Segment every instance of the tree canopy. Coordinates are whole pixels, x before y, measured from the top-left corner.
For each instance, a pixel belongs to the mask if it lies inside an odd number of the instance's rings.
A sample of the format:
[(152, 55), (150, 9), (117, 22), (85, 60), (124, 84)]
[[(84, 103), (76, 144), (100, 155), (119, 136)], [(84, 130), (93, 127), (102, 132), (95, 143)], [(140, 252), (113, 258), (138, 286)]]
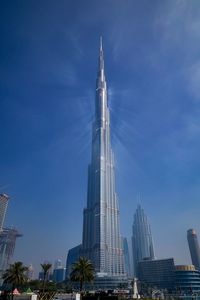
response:
[(72, 266), (72, 271), (70, 275), (70, 279), (73, 281), (79, 281), (80, 283), (80, 290), (82, 290), (84, 282), (91, 282), (94, 278), (94, 269), (92, 263), (86, 257), (82, 257), (82, 255)]
[(43, 263), (42, 265), (41, 263), (42, 270), (43, 268), (43, 274), (44, 272), (43, 277), (43, 293), (45, 290), (45, 286), (46, 284), (48, 271), (51, 269), (52, 265), (51, 263)]
[(10, 266), (5, 272), (3, 275), (4, 283), (12, 284), (12, 289), (14, 289), (14, 287), (18, 286), (26, 282), (27, 281), (27, 277), (25, 274), (25, 272), (29, 269), (25, 266), (24, 266), (22, 262), (18, 261), (13, 264), (10, 264)]

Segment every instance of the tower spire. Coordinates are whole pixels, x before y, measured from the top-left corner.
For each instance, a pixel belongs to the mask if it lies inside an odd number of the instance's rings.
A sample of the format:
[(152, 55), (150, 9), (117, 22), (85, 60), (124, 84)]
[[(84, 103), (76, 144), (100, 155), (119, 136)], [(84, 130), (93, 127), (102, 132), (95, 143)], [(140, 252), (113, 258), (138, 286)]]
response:
[(103, 51), (102, 38), (102, 36), (100, 36), (100, 51)]
[(99, 56), (99, 71), (98, 69), (99, 75), (101, 74), (104, 74), (104, 60), (103, 51), (102, 36), (100, 36), (100, 41)]

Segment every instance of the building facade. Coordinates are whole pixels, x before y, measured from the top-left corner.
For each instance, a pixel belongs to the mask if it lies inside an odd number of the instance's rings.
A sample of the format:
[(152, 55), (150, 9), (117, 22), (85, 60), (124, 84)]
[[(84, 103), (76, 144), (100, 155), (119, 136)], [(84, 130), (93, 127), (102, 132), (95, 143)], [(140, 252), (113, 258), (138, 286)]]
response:
[(177, 294), (192, 295), (190, 294), (199, 293), (200, 291), (200, 271), (195, 269), (194, 265), (178, 265), (176, 266), (175, 267), (175, 286)]
[(54, 269), (64, 268), (63, 267), (61, 259), (57, 259), (54, 264)]
[(5, 217), (6, 212), (9, 199), (8, 195), (4, 194), (6, 193), (1, 193), (0, 196), (0, 231), (2, 231), (3, 227), (3, 225)]
[(144, 212), (144, 211), (139, 204), (134, 215), (134, 218), (132, 230), (132, 246), (133, 264), (134, 274), (137, 278), (138, 274), (138, 262), (146, 258), (150, 259), (154, 259), (155, 258), (153, 242), (150, 225), (148, 221), (147, 217)]
[(138, 262), (138, 277), (141, 282), (146, 283), (150, 287), (160, 289), (166, 289), (170, 292), (174, 290), (175, 278), (175, 268), (174, 261), (173, 257), (168, 259), (162, 259), (148, 260), (148, 259)]
[(22, 234), (20, 234), (16, 228), (12, 227), (10, 227), (4, 228), (4, 221), (7, 209), (9, 198), (9, 196), (4, 193), (1, 193), (0, 196), (0, 285), (3, 282), (2, 277), (3, 272), (8, 268), (14, 253), (15, 246), (17, 238), (22, 236)]
[(70, 274), (72, 270), (72, 264), (78, 260), (81, 254), (82, 245), (78, 245), (78, 246), (71, 248), (68, 252), (66, 263), (66, 278), (69, 278), (70, 276)]
[(124, 255), (124, 268), (125, 272), (129, 278), (131, 276), (130, 263), (130, 258), (128, 244), (127, 238), (123, 237), (122, 240)]
[(197, 235), (195, 229), (189, 229), (187, 232), (187, 237), (190, 253), (193, 266), (194, 265), (197, 270), (200, 270), (200, 250)]
[(63, 268), (62, 262), (61, 259), (57, 259), (54, 264), (53, 275), (52, 274), (53, 281), (57, 282), (61, 282), (65, 280), (66, 272), (66, 268)]
[(0, 278), (2, 278), (2, 273), (8, 268), (10, 263), (11, 263), (11, 259), (14, 253), (14, 252), (16, 241), (17, 238), (23, 236), (14, 228), (4, 228), (0, 233)]
[(57, 268), (53, 270), (53, 281), (57, 282), (61, 282), (65, 280), (66, 268), (64, 268), (60, 267), (62, 268)]
[(88, 168), (88, 181), (87, 202), (87, 206), (84, 210), (83, 225), (82, 251), (83, 255), (90, 259), (94, 266), (96, 276), (100, 276), (104, 275), (109, 277), (118, 276), (124, 276), (124, 260), (119, 225), (119, 213), (118, 202), (115, 187), (115, 181), (114, 160), (110, 140), (110, 121), (109, 110), (107, 100), (107, 92), (104, 68), (104, 61), (102, 44), (102, 40), (100, 43), (100, 49), (98, 71), (96, 83), (95, 116), (92, 129), (92, 149), (91, 162)]

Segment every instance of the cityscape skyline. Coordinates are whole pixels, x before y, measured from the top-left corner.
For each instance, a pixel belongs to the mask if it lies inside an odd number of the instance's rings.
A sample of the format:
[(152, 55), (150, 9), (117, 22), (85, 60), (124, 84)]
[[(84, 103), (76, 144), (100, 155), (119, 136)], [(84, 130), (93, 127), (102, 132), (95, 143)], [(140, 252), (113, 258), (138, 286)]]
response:
[(53, 261), (57, 256), (65, 261), (67, 250), (81, 242), (82, 210), (86, 201), (87, 167), (90, 156), (91, 124), (93, 120), (94, 79), (96, 72), (96, 55), (99, 36), (103, 36), (106, 52), (108, 88), (108, 99), (111, 110), (112, 141), (116, 164), (116, 183), (120, 210), (122, 235), (130, 239), (133, 214), (137, 205), (137, 194), (142, 193), (141, 203), (150, 218), (157, 257), (174, 257), (177, 264), (190, 263), (190, 257), (185, 233), (188, 228), (194, 228), (199, 232), (200, 226), (198, 212), (200, 208), (199, 199), (200, 190), (199, 166), (200, 134), (199, 111), (199, 59), (198, 55), (200, 46), (198, 30), (200, 6), (197, 2), (189, 3), (180, 0), (168, 1), (162, 5), (157, 1), (127, 1), (126, 6), (123, 1), (109, 1), (110, 4), (86, 1), (85, 4), (79, 2), (78, 8), (72, 1), (67, 2), (63, 1), (56, 5), (50, 1), (43, 1), (40, 5), (31, 1), (20, 6), (16, 3), (0, 3), (0, 33), (3, 46), (0, 50), (0, 109), (4, 112), (0, 121), (2, 146), (0, 150), (0, 193), (6, 193), (10, 196), (9, 212), (4, 223), (15, 225), (23, 235), (16, 247), (15, 260), (22, 260), (28, 265), (32, 263), (35, 269), (46, 259)]

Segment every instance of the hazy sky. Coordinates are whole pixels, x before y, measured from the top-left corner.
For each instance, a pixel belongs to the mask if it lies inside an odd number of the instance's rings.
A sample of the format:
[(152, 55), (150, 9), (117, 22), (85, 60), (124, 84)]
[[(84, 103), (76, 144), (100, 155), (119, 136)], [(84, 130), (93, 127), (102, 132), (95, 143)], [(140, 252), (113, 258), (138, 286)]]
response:
[(80, 243), (82, 232), (82, 214), (86, 201), (87, 177), (87, 166), (90, 160), (91, 146), (91, 128), (94, 115), (94, 102), (99, 42), (99, 36), (103, 35), (106, 74), (111, 114), (111, 133), (116, 166), (116, 185), (119, 198), (121, 233), (130, 239), (133, 215), (139, 200), (137, 195), (141, 195), (140, 202), (148, 215), (152, 228), (157, 258), (174, 257), (176, 263), (190, 263), (186, 234), (187, 228), (194, 227), (200, 233), (200, 95), (200, 1), (170, 0), (111, 0), (43, 1), (22, 0), (18, 1), (0, 1), (0, 136), (1, 140), (0, 155), (0, 192), (5, 192), (11, 197), (6, 218), (6, 225), (14, 225), (25, 235), (17, 241), (14, 259), (33, 264), (37, 271), (42, 260), (53, 261), (59, 257), (65, 262), (68, 249)]

